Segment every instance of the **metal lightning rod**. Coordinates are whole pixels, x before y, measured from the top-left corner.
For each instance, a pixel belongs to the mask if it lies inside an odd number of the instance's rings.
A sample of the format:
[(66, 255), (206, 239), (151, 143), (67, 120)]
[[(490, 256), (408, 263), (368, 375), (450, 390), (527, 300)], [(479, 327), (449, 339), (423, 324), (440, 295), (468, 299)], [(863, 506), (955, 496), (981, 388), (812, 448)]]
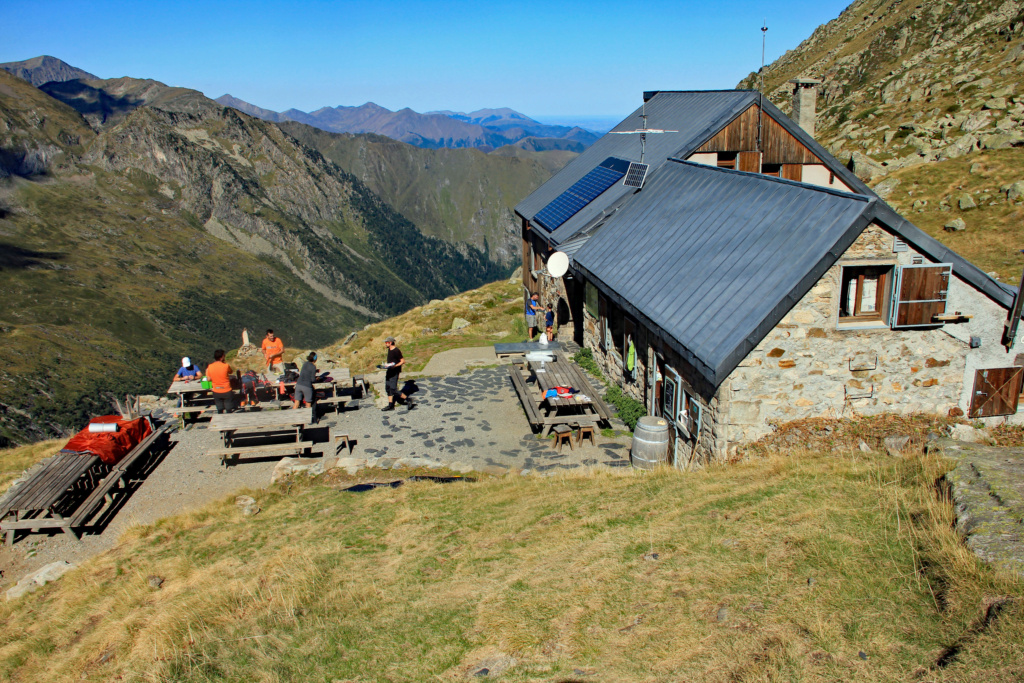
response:
[(768, 29), (765, 18), (761, 29), (762, 35), (762, 56), (761, 67), (759, 71), (760, 80), (759, 91), (758, 133), (757, 138), (757, 151), (762, 153), (762, 122), (763, 100), (765, 57), (765, 53), (766, 33)]

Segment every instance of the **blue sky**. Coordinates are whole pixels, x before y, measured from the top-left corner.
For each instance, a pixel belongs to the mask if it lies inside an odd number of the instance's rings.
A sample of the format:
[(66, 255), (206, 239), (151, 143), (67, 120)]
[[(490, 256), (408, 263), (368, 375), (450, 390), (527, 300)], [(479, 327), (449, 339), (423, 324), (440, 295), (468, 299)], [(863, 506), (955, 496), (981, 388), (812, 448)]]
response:
[(2, 0), (0, 13), (4, 26), (0, 63), (49, 54), (102, 77), (133, 76), (197, 89), (214, 98), (226, 93), (278, 112), (291, 107), (309, 111), (323, 106), (358, 105), (370, 100), (388, 108), (471, 110), (507, 106), (534, 117), (623, 116), (640, 104), (643, 90), (730, 88), (761, 63), (761, 20), (768, 19), (767, 62), (796, 46), (819, 25), (836, 17), (849, 2), (828, 0), (621, 2), (442, 2), (386, 0), (371, 2), (145, 2)]

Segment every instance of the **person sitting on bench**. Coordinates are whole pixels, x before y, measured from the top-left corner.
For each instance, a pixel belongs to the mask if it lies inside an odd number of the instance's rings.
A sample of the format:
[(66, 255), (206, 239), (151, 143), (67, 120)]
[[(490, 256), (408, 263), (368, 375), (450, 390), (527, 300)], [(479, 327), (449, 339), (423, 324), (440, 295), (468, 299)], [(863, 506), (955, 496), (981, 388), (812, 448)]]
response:
[(194, 365), (189, 357), (182, 357), (182, 367), (179, 368), (172, 379), (172, 383), (176, 381), (193, 381), (201, 379), (203, 373), (198, 366)]

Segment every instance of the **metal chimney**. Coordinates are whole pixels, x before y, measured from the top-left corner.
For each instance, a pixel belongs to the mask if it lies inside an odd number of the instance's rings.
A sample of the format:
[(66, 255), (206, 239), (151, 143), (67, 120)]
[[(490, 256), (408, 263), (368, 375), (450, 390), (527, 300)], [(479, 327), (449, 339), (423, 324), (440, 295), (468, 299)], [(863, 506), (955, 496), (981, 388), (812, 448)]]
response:
[(798, 77), (789, 81), (793, 85), (792, 96), (792, 119), (813, 138), (815, 131), (817, 86), (821, 84), (821, 80), (810, 78), (802, 78)]

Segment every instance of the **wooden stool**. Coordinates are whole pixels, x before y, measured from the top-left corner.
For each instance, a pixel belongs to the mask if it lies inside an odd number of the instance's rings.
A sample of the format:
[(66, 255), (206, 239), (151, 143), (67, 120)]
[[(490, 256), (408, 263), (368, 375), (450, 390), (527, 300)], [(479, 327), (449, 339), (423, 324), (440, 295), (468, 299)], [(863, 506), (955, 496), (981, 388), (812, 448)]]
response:
[(591, 425), (578, 425), (578, 431), (577, 444), (581, 444), (584, 438), (590, 438), (592, 445), (596, 446), (595, 426)]
[(346, 433), (338, 433), (333, 435), (332, 442), (334, 443), (335, 451), (336, 456), (341, 445), (342, 444), (337, 443), (342, 440), (346, 449), (350, 454), (351, 450), (349, 439), (349, 435)]
[(556, 450), (560, 453), (563, 442), (568, 442), (571, 450), (575, 450), (572, 439), (573, 430), (569, 426), (560, 424), (552, 426), (552, 430), (555, 434)]

